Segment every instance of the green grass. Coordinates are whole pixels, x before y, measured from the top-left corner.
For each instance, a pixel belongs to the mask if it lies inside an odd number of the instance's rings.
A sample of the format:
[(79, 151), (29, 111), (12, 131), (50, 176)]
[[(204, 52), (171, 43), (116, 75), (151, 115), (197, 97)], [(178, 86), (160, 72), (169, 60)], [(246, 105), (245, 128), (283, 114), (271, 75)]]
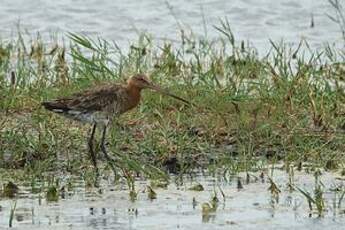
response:
[[(109, 143), (108, 149), (116, 159), (120, 175), (125, 177), (130, 185), (135, 175), (142, 174), (151, 179), (164, 178), (168, 181), (167, 168), (181, 176), (192, 172), (196, 169), (207, 169), (212, 173), (222, 173), (226, 178), (241, 171), (254, 171), (281, 160), (288, 166), (307, 163), (311, 168), (324, 168), (328, 170), (344, 170), (345, 129), (344, 52), (329, 45), (322, 50), (311, 50), (305, 40), (297, 47), (289, 47), (282, 43), (271, 42), (272, 48), (263, 56), (258, 56), (253, 48), (247, 47), (243, 41), (236, 41), (228, 22), (224, 20), (214, 29), (219, 32), (219, 40), (207, 40), (182, 34), (180, 43), (159, 43), (144, 33), (127, 49), (122, 50), (113, 42), (72, 33), (66, 35), (64, 43), (44, 41), (40, 37), (32, 38), (32, 44), (26, 42), (28, 38), (19, 33), (16, 40), (0, 42), (0, 173), (3, 178), (41, 178), (54, 172), (71, 173), (89, 179), (93, 171), (87, 152), (86, 142), (89, 126), (79, 124), (44, 110), (40, 105), (41, 101), (68, 95), (104, 81), (125, 82), (126, 78), (136, 73), (146, 73), (157, 83), (192, 102), (197, 106), (187, 106), (171, 98), (161, 96), (148, 91), (144, 93), (140, 107), (122, 116), (112, 128), (108, 139)], [(105, 164), (103, 169), (110, 171)]]

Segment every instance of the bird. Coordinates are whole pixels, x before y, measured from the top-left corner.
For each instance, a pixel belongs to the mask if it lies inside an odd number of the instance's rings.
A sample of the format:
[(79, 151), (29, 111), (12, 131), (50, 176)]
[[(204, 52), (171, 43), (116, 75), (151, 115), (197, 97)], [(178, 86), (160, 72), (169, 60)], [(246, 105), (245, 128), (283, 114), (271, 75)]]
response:
[(99, 175), (99, 171), (97, 165), (97, 159), (93, 144), (95, 133), (98, 126), (102, 127), (101, 143), (100, 141), (101, 150), (113, 171), (116, 175), (116, 171), (114, 165), (110, 162), (114, 162), (107, 152), (105, 143), (106, 139), (107, 128), (116, 118), (139, 105), (141, 98), (141, 91), (144, 89), (150, 89), (164, 95), (170, 96), (187, 104), (190, 104), (190, 102), (173, 94), (150, 81), (148, 76), (144, 74), (135, 74), (128, 79), (126, 84), (120, 84), (113, 82), (109, 82), (97, 85), (85, 90), (66, 97), (62, 97), (54, 100), (41, 102), (41, 104), (45, 109), (68, 118), (79, 122), (91, 124), (92, 126), (87, 142), (92, 163), (96, 171), (96, 175)]

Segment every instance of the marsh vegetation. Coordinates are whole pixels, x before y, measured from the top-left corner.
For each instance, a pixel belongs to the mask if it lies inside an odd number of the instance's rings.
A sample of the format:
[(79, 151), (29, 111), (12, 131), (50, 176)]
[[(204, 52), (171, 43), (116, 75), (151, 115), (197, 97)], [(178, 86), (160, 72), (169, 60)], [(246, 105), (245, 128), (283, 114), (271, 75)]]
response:
[[(218, 178), (212, 189), (199, 183), (188, 184), (187, 193), (203, 192), (205, 186), (210, 200), (197, 201), (194, 197), (190, 202), (198, 206), (204, 218), (214, 215), (231, 195), (225, 193), (221, 185), (232, 182), (237, 178), (237, 189), (241, 190), (251, 181), (265, 180), (265, 192), (272, 195), (271, 208), (276, 206), (282, 193), (299, 193), (308, 206), (307, 214), (322, 217), (332, 207), (324, 195), (332, 189), (337, 198), (333, 211), (341, 216), (345, 212), (341, 205), (345, 192), (343, 184), (324, 184), (319, 179), (324, 172), (343, 182), (345, 171), (345, 98), (344, 87), (345, 79), (344, 50), (326, 44), (323, 50), (311, 50), (305, 40), (293, 47), (271, 41), (271, 48), (266, 55), (259, 56), (254, 48), (249, 46), (243, 41), (237, 41), (232, 32), (228, 21), (224, 18), (214, 29), (220, 34), (217, 40), (208, 40), (180, 31), (181, 38), (179, 42), (157, 42), (147, 34), (143, 34), (126, 49), (121, 49), (116, 43), (79, 34), (68, 33), (63, 43), (54, 38), (50, 41), (41, 40), (40, 35), (29, 37), (20, 31), (14, 40), (0, 42), (0, 179), (2, 199), (6, 201), (18, 193), (18, 184), (30, 185), (33, 194), (44, 196), (47, 202), (59, 202), (60, 198), (74, 188), (72, 177), (82, 181), (82, 188), (93, 188), (94, 173), (85, 142), (89, 126), (76, 123), (45, 111), (39, 104), (44, 100), (68, 95), (104, 81), (124, 82), (130, 76), (136, 73), (147, 73), (152, 80), (193, 103), (188, 106), (172, 99), (145, 91), (141, 107), (124, 115), (112, 125), (107, 147), (116, 161), (116, 168), (120, 176), (115, 178), (106, 163), (101, 166), (103, 185), (125, 189), (129, 200), (140, 203), (140, 192), (146, 192), (148, 200), (156, 200), (160, 195), (158, 191), (172, 185), (181, 186), (187, 178), (200, 178), (200, 174)], [(295, 183), (295, 171), (315, 178), (313, 186), (303, 187), (303, 183)], [(288, 179), (285, 185), (277, 184), (274, 175), (285, 170)], [(15, 202), (10, 212), (10, 225), (20, 204)], [(152, 182), (143, 186), (139, 182), (144, 179)], [(278, 164), (280, 169), (274, 170)]]

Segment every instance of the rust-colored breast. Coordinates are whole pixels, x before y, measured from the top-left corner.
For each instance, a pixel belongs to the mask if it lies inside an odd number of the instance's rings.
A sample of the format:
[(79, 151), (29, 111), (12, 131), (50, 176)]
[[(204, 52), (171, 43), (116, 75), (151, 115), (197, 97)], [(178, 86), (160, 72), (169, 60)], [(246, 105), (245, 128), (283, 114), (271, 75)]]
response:
[(123, 104), (123, 112), (125, 112), (134, 108), (139, 104), (140, 100), (140, 89), (134, 86), (130, 85), (127, 88), (127, 94)]

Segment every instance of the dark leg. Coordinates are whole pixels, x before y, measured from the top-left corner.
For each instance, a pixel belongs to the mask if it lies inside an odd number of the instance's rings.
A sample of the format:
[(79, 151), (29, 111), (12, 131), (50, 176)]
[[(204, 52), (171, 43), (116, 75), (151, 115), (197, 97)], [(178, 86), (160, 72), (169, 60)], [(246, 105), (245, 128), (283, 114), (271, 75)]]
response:
[(97, 124), (95, 123), (94, 123), (92, 128), (90, 138), (89, 136), (88, 143), (89, 151), (91, 158), (93, 164), (96, 171), (97, 176), (99, 175), (99, 171), (97, 165), (96, 154), (93, 147), (93, 141), (96, 129)]
[(114, 160), (108, 155), (105, 144), (106, 131), (107, 127), (105, 124), (102, 132), (101, 145), (101, 149), (103, 153), (104, 154), (107, 161), (112, 170), (113, 170), (115, 177), (116, 179), (117, 173), (116, 175), (116, 170), (114, 164)]

